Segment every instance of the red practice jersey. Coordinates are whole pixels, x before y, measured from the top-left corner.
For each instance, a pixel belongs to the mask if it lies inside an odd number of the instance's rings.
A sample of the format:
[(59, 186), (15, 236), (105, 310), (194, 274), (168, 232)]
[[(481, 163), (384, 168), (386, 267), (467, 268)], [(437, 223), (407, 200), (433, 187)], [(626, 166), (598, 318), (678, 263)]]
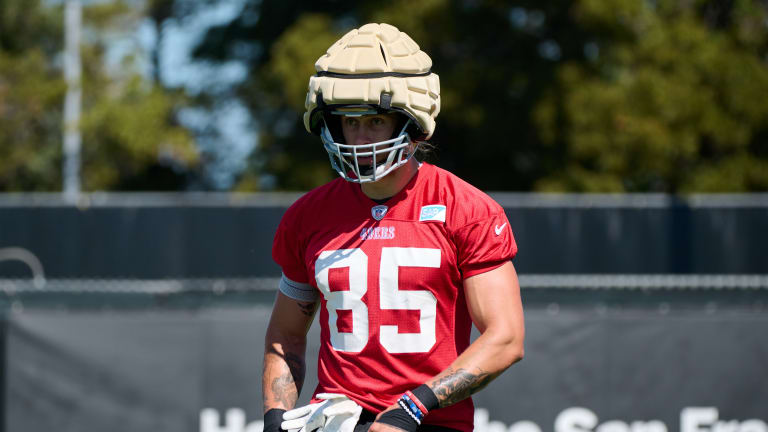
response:
[[(318, 361), (318, 386), (315, 392), (343, 393), (368, 410), (378, 412), (395, 403), (401, 394), (418, 386), (447, 368), (470, 343), (471, 322), (463, 290), (463, 279), (498, 267), (515, 256), (517, 248), (504, 210), (487, 195), (445, 170), (423, 163), (415, 176), (404, 189), (381, 206), (365, 196), (358, 185), (339, 178), (304, 195), (285, 212), (277, 232), (273, 247), (273, 258), (281, 267), (286, 278), (318, 289), (321, 295), (320, 323), (322, 340)], [(469, 398), (448, 408), (432, 410), (423, 422), (470, 432), (473, 428), (473, 404)]]

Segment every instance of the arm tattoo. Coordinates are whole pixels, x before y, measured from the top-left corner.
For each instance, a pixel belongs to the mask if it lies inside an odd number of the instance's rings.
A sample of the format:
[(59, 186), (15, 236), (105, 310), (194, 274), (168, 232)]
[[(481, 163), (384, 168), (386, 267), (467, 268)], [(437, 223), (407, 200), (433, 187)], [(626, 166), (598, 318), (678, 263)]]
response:
[[(290, 374), (284, 373), (273, 380), (271, 384), (271, 388), (275, 400), (286, 407), (291, 407), (298, 398), (299, 393)], [(265, 406), (265, 412), (267, 409)]]
[[(264, 358), (264, 369), (262, 375), (264, 379), (262, 384), (264, 407), (264, 413), (276, 405), (290, 409), (297, 401), (303, 387), (305, 376), (305, 360), (304, 356), (305, 342), (288, 338), (282, 338), (276, 335), (274, 340), (267, 342)], [(307, 317), (306, 321), (310, 324), (320, 302), (295, 302), (300, 313)], [(276, 348), (282, 346), (281, 351)]]
[(449, 370), (447, 374), (440, 378), (432, 385), (432, 389), (438, 399), (441, 408), (452, 405), (466, 398), (485, 387), (496, 375), (491, 374), (478, 368), (478, 373), (473, 373), (464, 369)]
[(317, 302), (308, 303), (302, 302), (297, 302), (297, 304), (303, 314), (309, 317), (311, 317), (314, 315), (316, 308), (318, 304)]
[[(288, 352), (283, 357), (274, 349), (270, 349), (269, 353), (280, 356), (284, 359), (288, 369), (273, 379), (270, 384), (270, 388), (273, 401), (278, 402), (286, 407), (292, 407), (297, 400), (303, 386), (305, 375), (305, 362), (303, 356)], [(266, 404), (267, 401), (265, 397), (265, 413), (268, 408)]]

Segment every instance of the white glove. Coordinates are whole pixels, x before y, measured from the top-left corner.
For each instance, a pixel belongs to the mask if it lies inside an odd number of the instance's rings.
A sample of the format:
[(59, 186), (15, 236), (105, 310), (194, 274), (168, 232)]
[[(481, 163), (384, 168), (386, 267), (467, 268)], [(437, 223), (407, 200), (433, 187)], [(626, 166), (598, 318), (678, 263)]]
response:
[(321, 393), (316, 396), (323, 402), (314, 403), (285, 412), (283, 416), (282, 429), (289, 432), (312, 432), (316, 429), (329, 432), (352, 432), (361, 412), (362, 408), (344, 395), (331, 393)]
[(353, 432), (363, 408), (350, 399), (323, 410), (326, 417), (326, 422), (323, 428), (323, 432)]

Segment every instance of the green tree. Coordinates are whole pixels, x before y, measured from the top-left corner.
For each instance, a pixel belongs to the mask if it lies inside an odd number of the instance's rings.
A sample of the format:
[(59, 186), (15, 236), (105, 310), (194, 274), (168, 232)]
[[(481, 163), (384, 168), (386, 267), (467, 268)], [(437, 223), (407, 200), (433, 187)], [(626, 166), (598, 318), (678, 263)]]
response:
[[(317, 139), (307, 134), (301, 121), (306, 86), (316, 60), (330, 44), (351, 28), (369, 22), (388, 22), (411, 34), (431, 57), (442, 84), (443, 105), (433, 141), (438, 149), (432, 159), (485, 188), (526, 190), (547, 169), (546, 165), (535, 160), (539, 155), (536, 137), (529, 128), (528, 111), (553, 74), (554, 62), (538, 55), (537, 43), (553, 37), (552, 32), (561, 32), (559, 22), (567, 14), (552, 4), (552, 20), (514, 26), (508, 18), (512, 8), (505, 1), (467, 2), (461, 7), (449, 0), (399, 1), (364, 1), (351, 3), (334, 1), (265, 1), (247, 1), (242, 15), (230, 24), (211, 30), (196, 51), (199, 57), (214, 61), (239, 58), (248, 63), (251, 76), (239, 89), (239, 95), (251, 109), (260, 129), (260, 142), (252, 157), (252, 168), (243, 178), (243, 187), (254, 187), (259, 176), (266, 174), (274, 177), (278, 189), (306, 189), (322, 183), (335, 176)], [(250, 56), (239, 55), (248, 44), (253, 47)], [(509, 173), (511, 164), (515, 175), (499, 176), (500, 172)], [(578, 40), (571, 36), (563, 36), (563, 40)]]
[(696, 1), (690, 2), (664, 1), (654, 2), (583, 0), (573, 5), (576, 23), (594, 34), (594, 57), (583, 62), (566, 62), (559, 68), (556, 83), (537, 107), (535, 117), (544, 145), (561, 151), (563, 168), (542, 178), (535, 186), (541, 190), (608, 191), (718, 192), (768, 191), (768, 105), (760, 95), (768, 95), (768, 69), (765, 59), (768, 37), (766, 3), (746, 0), (731, 2)]
[[(331, 20), (324, 14), (304, 14), (271, 45), (270, 60), (255, 75), (258, 85), (250, 89), (263, 97), (257, 98), (261, 128), (259, 147), (256, 156), (267, 171), (277, 176), (281, 188), (292, 189), (301, 189), (326, 182), (333, 178), (324, 152), (316, 139), (302, 132), (304, 127), (300, 119), (303, 112), (308, 77), (315, 73), (314, 64), (318, 52), (324, 52), (340, 35), (333, 28)], [(305, 37), (310, 34), (314, 36), (310, 40)]]
[(61, 106), (65, 89), (60, 72), (50, 61), (61, 49), (61, 14), (59, 10), (43, 10), (38, 1), (9, 0), (0, 3), (0, 83), (0, 190), (53, 190), (60, 187), (61, 141)]
[[(119, 68), (108, 69), (105, 60), (109, 37), (117, 32), (132, 32), (145, 11), (126, 1), (108, 3), (94, 3), (84, 8), (84, 39), (81, 47), (83, 68), (82, 165), (81, 175), (84, 190), (183, 189), (190, 173), (194, 172), (198, 158), (192, 138), (175, 120), (175, 111), (185, 103), (182, 95), (167, 91), (151, 80), (143, 79), (138, 66), (139, 51), (126, 56)], [(52, 6), (38, 0), (6, 0), (0, 4), (0, 100), (0, 191), (55, 191), (61, 189), (61, 163), (62, 107), (65, 90), (60, 63), (63, 39), (62, 6)]]
[(521, 1), (512, 5), (501, 0), (457, 1), (443, 0), (362, 2), (250, 0), (237, 20), (209, 32), (197, 50), (197, 56), (214, 61), (238, 58), (247, 63), (252, 73), (238, 91), (259, 124), (260, 142), (240, 186), (253, 189), (264, 174), (274, 178), (278, 189), (309, 189), (333, 177), (317, 139), (306, 133), (301, 122), (304, 94), (313, 63), (329, 44), (349, 29), (370, 22), (389, 22), (411, 35), (433, 59), (433, 70), (441, 76), (442, 108), (434, 138), (438, 163), (486, 190), (599, 191), (662, 191), (671, 192), (768, 190), (766, 162), (766, 105), (758, 95), (766, 94), (766, 3), (746, 0), (640, 1), (633, 0)]
[[(183, 94), (163, 88), (155, 75), (148, 79), (139, 72), (139, 60), (143, 53), (138, 49), (123, 58), (119, 68), (112, 70), (105, 69), (104, 60), (110, 36), (134, 33), (139, 23), (159, 2), (145, 3), (146, 10), (124, 1), (90, 5), (84, 12), (84, 20), (92, 30), (91, 42), (83, 47), (84, 76), (83, 81), (83, 162), (82, 179), (85, 190), (113, 189), (118, 190), (171, 190), (184, 189), (198, 160), (193, 138), (175, 119), (175, 112), (186, 103)], [(149, 55), (154, 58), (155, 49)]]
[(279, 189), (302, 189), (322, 183), (332, 178), (326, 156), (317, 142), (304, 132), (301, 116), (308, 77), (314, 73), (314, 61), (344, 30), (332, 17), (350, 11), (349, 4), (328, 0), (302, 3), (270, 1), (247, 1), (239, 17), (227, 25), (211, 28), (195, 51), (196, 58), (214, 62), (238, 59), (246, 63), (251, 72), (246, 81), (236, 89), (235, 93), (251, 111), (259, 130), (258, 148), (250, 158), (250, 168), (242, 177), (237, 188), (241, 190), (259, 189), (264, 175), (273, 176)]

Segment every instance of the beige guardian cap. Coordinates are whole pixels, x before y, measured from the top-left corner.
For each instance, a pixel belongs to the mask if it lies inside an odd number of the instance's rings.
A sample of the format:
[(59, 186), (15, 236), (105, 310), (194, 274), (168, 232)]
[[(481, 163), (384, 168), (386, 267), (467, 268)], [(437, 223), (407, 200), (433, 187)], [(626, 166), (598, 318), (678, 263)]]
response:
[(440, 110), (440, 87), (438, 75), (431, 72), (432, 61), (407, 34), (388, 24), (367, 24), (357, 29), (352, 30), (331, 46), (326, 53), (318, 59), (315, 65), (318, 74), (310, 78), (309, 89), (305, 103), (304, 123), (308, 131), (319, 135), (319, 112), (323, 105), (344, 105), (357, 104), (376, 105), (384, 109), (401, 110), (414, 120), (423, 134), (420, 138), (428, 139), (434, 131), (436, 117)]
[[(431, 72), (432, 61), (407, 34), (388, 24), (367, 24), (349, 32), (336, 42), (315, 63), (316, 75), (311, 77), (305, 104), (304, 124), (308, 131), (320, 136), (330, 156), (333, 167), (347, 180), (360, 182), (374, 181), (403, 164), (412, 156), (413, 151), (409, 148), (410, 141), (431, 138), (435, 128), (435, 119), (440, 110), (440, 95), (439, 76)], [(347, 115), (354, 110), (359, 115), (369, 113), (397, 112), (407, 117), (399, 136), (384, 142), (371, 144), (369, 149), (344, 144), (337, 126), (339, 115)], [(356, 158), (374, 156), (389, 151), (387, 162), (379, 166), (374, 166), (369, 176), (361, 171)], [(355, 172), (351, 178), (347, 173), (350, 169)]]

